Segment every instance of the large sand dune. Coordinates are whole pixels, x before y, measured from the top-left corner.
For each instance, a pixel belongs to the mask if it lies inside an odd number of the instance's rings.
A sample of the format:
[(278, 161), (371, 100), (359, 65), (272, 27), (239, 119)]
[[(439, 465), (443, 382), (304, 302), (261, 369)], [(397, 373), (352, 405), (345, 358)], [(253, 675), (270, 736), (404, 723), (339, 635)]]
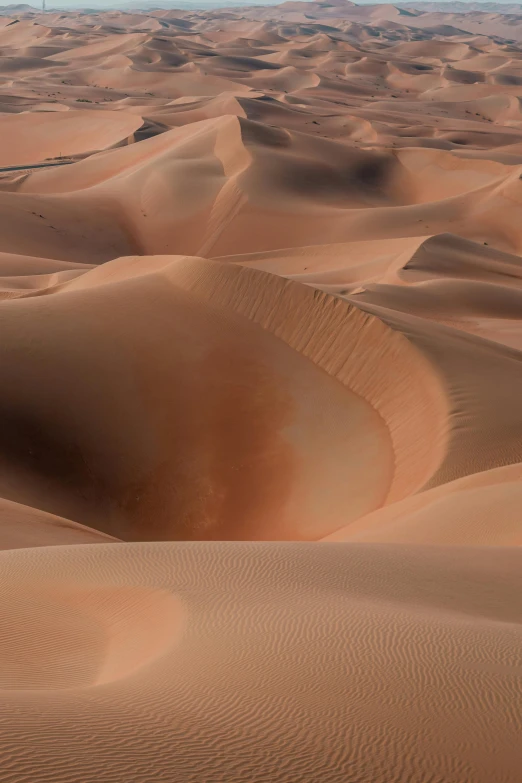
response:
[(0, 781), (4, 783), (149, 783), (521, 783), (522, 505), (522, 18), (515, 8), (365, 5), (332, 0), (213, 10), (39, 12), (25, 5), (0, 11), (0, 609)]

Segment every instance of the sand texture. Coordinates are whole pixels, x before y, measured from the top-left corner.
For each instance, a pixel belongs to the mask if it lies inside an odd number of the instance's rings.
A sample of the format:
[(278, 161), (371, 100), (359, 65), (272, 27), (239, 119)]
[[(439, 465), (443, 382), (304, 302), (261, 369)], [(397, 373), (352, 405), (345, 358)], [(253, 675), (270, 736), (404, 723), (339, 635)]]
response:
[(23, 5), (0, 10), (0, 783), (519, 783), (522, 779), (522, 73), (522, 15), (515, 6), (448, 4), (358, 6), (344, 0), (212, 10), (39, 11)]

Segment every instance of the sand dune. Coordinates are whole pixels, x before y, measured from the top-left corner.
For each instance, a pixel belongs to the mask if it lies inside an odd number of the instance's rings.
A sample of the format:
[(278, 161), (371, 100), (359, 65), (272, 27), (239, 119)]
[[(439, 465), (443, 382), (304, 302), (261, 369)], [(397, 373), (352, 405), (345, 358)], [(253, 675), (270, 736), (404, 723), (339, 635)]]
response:
[(522, 539), (519, 516), (522, 468), (517, 464), (476, 473), (408, 498), (387, 508), (382, 508), (329, 536), (328, 540), (347, 541), (401, 542), (445, 545), (520, 546)]
[[(136, 779), (147, 776), (152, 758), (156, 780), (190, 779), (197, 759), (197, 776), (209, 780), (317, 780), (377, 781), (429, 779), (435, 767), (440, 780), (516, 780), (520, 766), (516, 743), (521, 727), (513, 690), (519, 671), (520, 629), (520, 551), (500, 548), (492, 561), (490, 549), (471, 549), (464, 558), (457, 548), (333, 544), (185, 543), (59, 547), (2, 553), (2, 621), (9, 641), (16, 634), (25, 641), (23, 658), (8, 644), (2, 674), (3, 747), (9, 764), (3, 773), (6, 780), (43, 780), (48, 773), (63, 780)], [(65, 731), (69, 739), (57, 753), (56, 738)], [(44, 670), (33, 665), (36, 656), (46, 664)], [(46, 703), (45, 723), (42, 727), (41, 704)]]
[[(419, 488), (431, 478), (442, 459), (447, 417), (445, 396), (436, 375), (405, 338), (347, 304), (323, 294), (319, 299), (312, 289), (236, 265), (194, 259), (148, 257), (117, 260), (47, 288), (24, 292), (4, 314), (5, 355), (20, 351), (15, 367), (21, 370), (23, 353), (32, 345), (26, 369), (5, 379), (4, 494), (19, 503), (30, 496), (31, 504), (126, 538), (320, 538), (342, 524)], [(24, 393), (28, 371), (40, 390), (37, 402)], [(359, 489), (355, 496), (346, 498), (346, 481), (355, 481)], [(63, 426), (65, 400), (76, 400)], [(403, 366), (404, 386), (395, 382), (397, 366)], [(405, 417), (399, 401), (410, 399)], [(23, 447), (33, 442), (35, 451), (28, 456)], [(67, 332), (60, 325), (74, 314)], [(70, 475), (65, 485), (62, 478), (64, 468)]]
[(522, 103), (522, 16), (514, 6), (357, 5), (347, 0), (291, 2), (278, 5), (206, 9), (42, 11), (23, 5), (0, 8), (0, 500), (0, 780), (6, 783), (192, 783), (318, 783), (520, 783), (522, 518)]
[(0, 550), (15, 549), (31, 547), (78, 544), (89, 543), (107, 543), (114, 539), (109, 536), (74, 522), (49, 514), (37, 509), (18, 504), (2, 498), (0, 505)]
[(115, 113), (66, 111), (68, 112), (41, 112), (28, 115), (24, 113), (7, 115), (1, 121), (0, 131), (7, 145), (0, 154), (0, 166), (5, 167), (38, 163), (54, 158), (67, 157), (110, 147), (128, 139), (142, 124), (138, 117), (121, 112)]

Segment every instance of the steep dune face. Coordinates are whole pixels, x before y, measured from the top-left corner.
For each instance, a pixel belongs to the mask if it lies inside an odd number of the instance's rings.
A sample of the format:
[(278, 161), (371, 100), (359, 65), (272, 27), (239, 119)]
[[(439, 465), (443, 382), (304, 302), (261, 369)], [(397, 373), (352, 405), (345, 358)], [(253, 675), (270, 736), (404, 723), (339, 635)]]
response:
[(0, 778), (7, 783), (192, 783), (318, 783), (519, 783), (521, 595), (522, 405), (522, 143), (520, 17), (515, 8), (491, 11), (356, 5), (346, 0), (209, 10), (38, 12), (27, 7), (0, 9), (0, 437)]
[[(123, 258), (64, 282), (5, 303), (2, 462), (3, 492), (14, 501), (30, 496), (32, 504), (127, 538), (320, 538), (343, 523), (424, 486), (443, 459), (447, 414), (444, 390), (435, 373), (405, 338), (347, 304), (297, 284), (234, 265), (195, 259)], [(34, 401), (28, 378), (40, 389)], [(358, 486), (355, 495), (345, 494), (348, 485)], [(72, 318), (66, 333), (61, 323)], [(400, 404), (407, 398), (407, 416)], [(30, 344), (30, 361), (23, 360)]]

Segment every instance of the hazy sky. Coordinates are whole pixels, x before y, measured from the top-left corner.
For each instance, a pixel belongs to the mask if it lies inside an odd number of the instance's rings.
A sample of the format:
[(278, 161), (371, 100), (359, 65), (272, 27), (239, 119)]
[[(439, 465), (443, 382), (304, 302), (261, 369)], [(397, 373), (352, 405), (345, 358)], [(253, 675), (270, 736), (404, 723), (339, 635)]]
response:
[[(143, 8), (154, 6), (177, 8), (214, 6), (223, 7), (235, 5), (272, 5), (284, 2), (284, 0), (199, 0), (152, 0), (143, 0)], [(123, 8), (130, 1), (133, 8), (139, 8), (138, 0), (100, 0), (53, 0), (46, 0), (48, 9), (55, 8)], [(522, 0), (482, 0), (486, 2), (502, 2), (514, 4), (522, 3)], [(375, 0), (352, 0), (360, 5), (377, 4)], [(26, 0), (30, 4), (40, 8), (39, 0)], [(395, 0), (381, 0), (381, 3), (393, 3)], [(464, 2), (480, 2), (480, 0), (460, 0)], [(450, 3), (454, 0), (437, 0), (437, 2), (445, 2)], [(424, 0), (417, 0), (419, 6)], [(396, 0), (396, 4), (401, 5), (400, 0)], [(405, 2), (413, 2), (413, 0), (405, 0)], [(305, 2), (314, 0), (301, 0)]]
[[(171, 8), (200, 7), (213, 5), (223, 7), (235, 5), (273, 5), (286, 1), (284, 0), (200, 0), (200, 3), (196, 0), (143, 0), (143, 7), (145, 8), (153, 6)], [(47, 9), (58, 8), (122, 8), (130, 2), (133, 8), (138, 8), (139, 0), (115, 0), (111, 2), (108, 0), (46, 0)], [(38, 0), (24, 0), (29, 4), (35, 7), (40, 7)], [(304, 3), (308, 1), (313, 2), (313, 0), (302, 0)], [(362, 2), (359, 0), (359, 4), (364, 4), (364, 0)], [(7, 5), (7, 0), (3, 1)]]

